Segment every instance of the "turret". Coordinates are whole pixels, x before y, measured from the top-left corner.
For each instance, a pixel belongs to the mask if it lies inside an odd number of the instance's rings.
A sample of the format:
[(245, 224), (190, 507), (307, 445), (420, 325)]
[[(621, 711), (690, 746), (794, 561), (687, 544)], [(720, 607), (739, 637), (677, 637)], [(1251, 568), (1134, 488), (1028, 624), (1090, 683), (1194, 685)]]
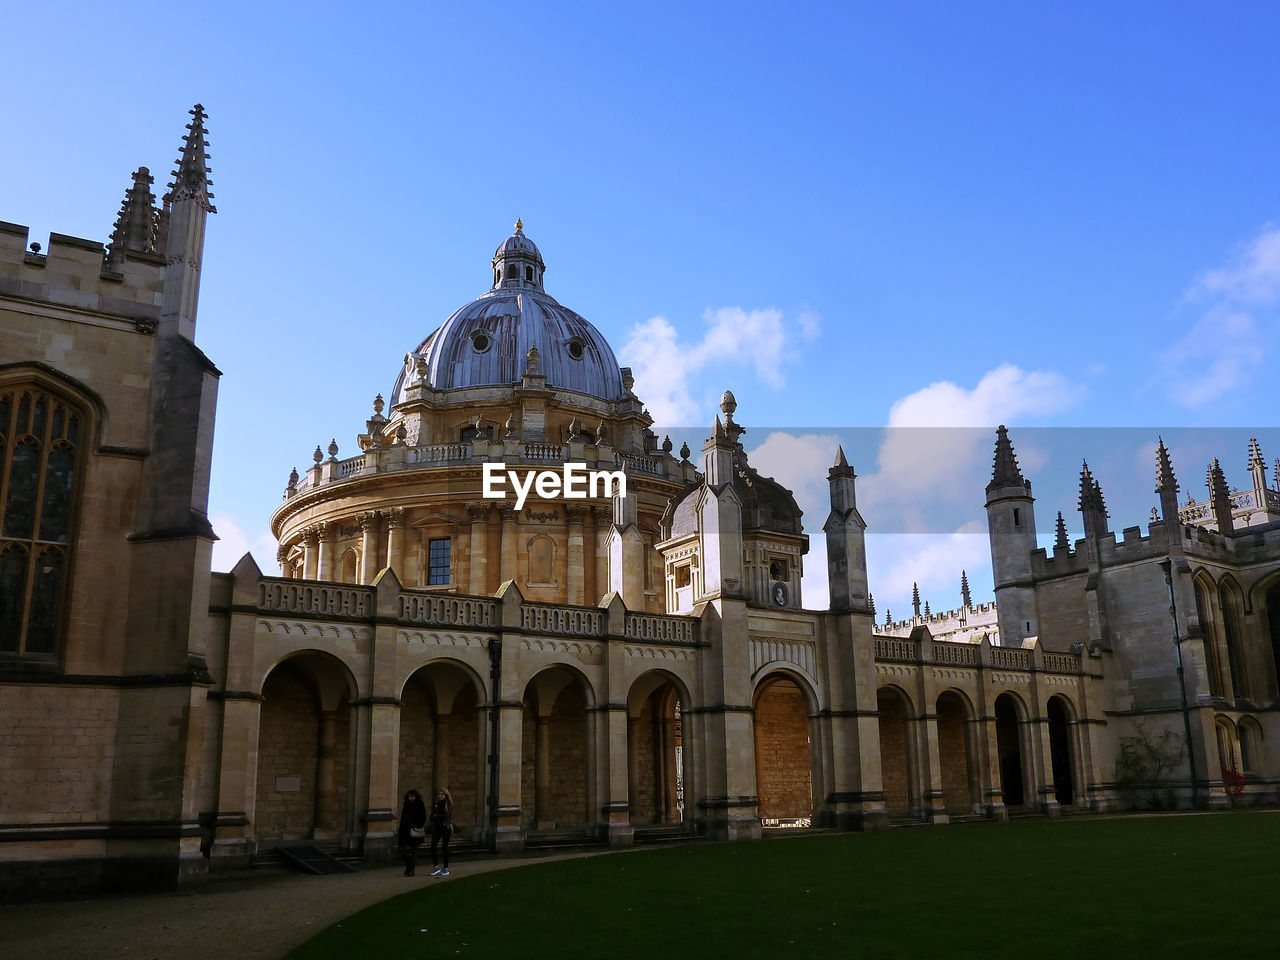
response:
[(1216, 457), (1209, 468), (1207, 482), (1210, 490), (1212, 511), (1214, 516), (1218, 532), (1226, 536), (1234, 532), (1234, 526), (1230, 496), (1223, 471)]
[(830, 512), (823, 528), (826, 536), (829, 586), (831, 610), (835, 612), (872, 612), (868, 589), (865, 552), (865, 524), (856, 507), (855, 474), (840, 445), (833, 466), (828, 472)]
[(1161, 436), (1158, 440), (1157, 455), (1157, 484), (1155, 490), (1160, 499), (1161, 518), (1167, 524), (1178, 522), (1178, 496), (1179, 486), (1171, 464), (1169, 453)]
[(1031, 556), (1037, 545), (1030, 480), (1023, 479), (1005, 425), (997, 429), (992, 481), (986, 487), (986, 504), (995, 591), (999, 620), (1000, 637), (1005, 645), (1017, 646), (1021, 638), (1038, 634)]
[(1109, 532), (1107, 520), (1108, 516), (1103, 495), (1099, 483), (1092, 475), (1087, 462), (1083, 462), (1080, 480), (1080, 491), (1077, 505), (1083, 517), (1085, 539), (1095, 541)]
[(162, 251), (167, 265), (159, 331), (161, 335), (173, 333), (194, 341), (194, 333), (206, 220), (208, 214), (217, 212), (211, 200), (204, 109), (199, 103), (190, 112), (193, 118), (187, 127), (188, 133), (165, 197), (159, 225), (164, 235)]

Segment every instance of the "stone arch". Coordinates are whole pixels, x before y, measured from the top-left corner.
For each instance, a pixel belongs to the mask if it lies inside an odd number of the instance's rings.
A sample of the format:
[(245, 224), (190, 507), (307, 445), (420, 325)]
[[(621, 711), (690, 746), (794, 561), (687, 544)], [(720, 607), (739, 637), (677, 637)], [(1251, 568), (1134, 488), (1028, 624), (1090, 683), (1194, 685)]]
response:
[(359, 582), (360, 557), (359, 550), (354, 547), (348, 547), (341, 556), (338, 569), (339, 573), (338, 578), (343, 583), (355, 584)]
[(1241, 773), (1250, 773), (1262, 770), (1262, 759), (1261, 755), (1263, 736), (1262, 728), (1257, 719), (1251, 716), (1242, 716), (1236, 724), (1241, 757)]
[(1246, 638), (1244, 634), (1244, 595), (1235, 578), (1228, 573), (1218, 583), (1219, 604), (1226, 656), (1226, 662), (1229, 672), (1228, 696), (1248, 697), (1252, 695), (1249, 672), (1246, 668)]
[(685, 798), (688, 793), (687, 781), (689, 766), (684, 749), (683, 714), (690, 702), (687, 690), (679, 678), (664, 670), (650, 670), (635, 679), (628, 694), (628, 779), (629, 817), (632, 824), (672, 824), (684, 822)]
[(897, 685), (884, 685), (877, 690), (877, 704), (881, 774), (886, 810), (891, 815), (902, 816), (919, 807), (919, 792), (914, 772), (916, 768), (916, 751), (913, 735), (914, 712), (909, 695)]
[(521, 786), (522, 816), (526, 827), (537, 830), (579, 827), (593, 822), (588, 800), (593, 764), (589, 717), (595, 701), (591, 684), (580, 671), (566, 664), (554, 664), (539, 670), (526, 683), (523, 699)]
[(767, 826), (788, 823), (811, 824), (813, 815), (812, 774), (812, 747), (809, 734), (809, 717), (817, 700), (811, 688), (797, 672), (780, 670), (764, 675), (757, 683), (752, 700), (756, 777), (760, 816)]
[(1229, 696), (1228, 675), (1225, 668), (1226, 658), (1222, 640), (1221, 617), (1217, 586), (1212, 577), (1206, 570), (1200, 569), (1193, 575), (1193, 586), (1198, 620), (1201, 626), (1210, 694), (1216, 697)]
[(940, 692), (935, 705), (937, 719), (938, 745), (943, 801), (949, 814), (970, 814), (981, 804), (981, 788), (974, 762), (973, 737), (975, 712), (969, 699), (959, 690), (949, 689)]
[(1270, 662), (1270, 669), (1265, 671), (1266, 681), (1265, 698), (1270, 699), (1280, 695), (1280, 570), (1275, 573), (1259, 581), (1250, 592), (1251, 604), (1261, 621), (1262, 641), (1263, 645), (1269, 648)]
[(1061, 694), (1055, 694), (1047, 700), (1046, 709), (1050, 755), (1050, 769), (1052, 786), (1057, 802), (1064, 807), (1077, 803), (1075, 746), (1076, 713), (1068, 698)]
[(1026, 718), (1026, 708), (1020, 697), (1010, 691), (1004, 691), (994, 699), (994, 708), (1001, 787), (1005, 805), (1012, 807), (1024, 806), (1028, 803), (1026, 769), (1024, 758), (1022, 729)]
[(1236, 726), (1230, 718), (1224, 715), (1218, 714), (1215, 718), (1215, 729), (1217, 749), (1220, 768), (1223, 772), (1233, 769), (1238, 771), (1241, 766), (1238, 755), (1238, 738)]
[(254, 837), (260, 848), (284, 840), (337, 840), (344, 843), (354, 830), (352, 800), (353, 784), (351, 702), (356, 693), (356, 683), (347, 665), (327, 652), (306, 649), (284, 658), (270, 668), (263, 679), (257, 750), (257, 785), (252, 816)]
[(472, 668), (456, 659), (440, 658), (421, 665), (406, 678), (400, 693), (400, 707), (397, 797), (414, 787), (428, 799), (441, 787), (448, 788), (454, 800), (454, 828), (465, 831), (484, 825), (485, 761), (485, 688)]
[(529, 538), (526, 544), (528, 563), (528, 585), (554, 585), (556, 581), (556, 562), (557, 554), (555, 541), (551, 537), (544, 534), (539, 534)]

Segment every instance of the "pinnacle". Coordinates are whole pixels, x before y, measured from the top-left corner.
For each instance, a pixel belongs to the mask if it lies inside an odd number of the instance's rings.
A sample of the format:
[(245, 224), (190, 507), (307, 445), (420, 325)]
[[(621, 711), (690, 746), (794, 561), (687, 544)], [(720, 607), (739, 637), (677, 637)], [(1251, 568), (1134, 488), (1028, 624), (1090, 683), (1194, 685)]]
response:
[(967, 578), (966, 570), (962, 570), (961, 583), (961, 594), (963, 606), (967, 607), (971, 607), (971, 597), (969, 584)]
[(1082, 513), (1094, 510), (1100, 512), (1103, 516), (1107, 516), (1104, 498), (1099, 483), (1092, 475), (1085, 460), (1082, 466), (1080, 481), (1080, 491), (1078, 507)]
[(1179, 487), (1176, 477), (1173, 471), (1169, 454), (1161, 436), (1158, 440), (1157, 457), (1157, 484), (1156, 489), (1157, 493), (1167, 490), (1178, 491)]
[(1069, 548), (1070, 546), (1064, 518), (1062, 512), (1057, 512), (1056, 528), (1055, 547)]
[(997, 430), (992, 480), (987, 489), (1005, 486), (1022, 486), (1024, 482), (1012, 445), (1008, 437), (1007, 429), (1004, 425), (1000, 425)]
[(842, 444), (839, 444), (835, 462), (835, 467), (848, 467), (848, 462), (844, 453)]
[(208, 189), (212, 184), (209, 175), (204, 107), (198, 102), (190, 112), (193, 118), (187, 126), (188, 133), (183, 137), (184, 144), (177, 162), (177, 169), (172, 172), (173, 179), (165, 199), (171, 202), (193, 199), (199, 203), (210, 213), (216, 213), (216, 209), (211, 202), (213, 195)]
[(1256, 438), (1250, 438), (1249, 445), (1249, 456), (1248, 465), (1251, 469), (1259, 467), (1265, 468), (1265, 462), (1261, 453), (1259, 444)]

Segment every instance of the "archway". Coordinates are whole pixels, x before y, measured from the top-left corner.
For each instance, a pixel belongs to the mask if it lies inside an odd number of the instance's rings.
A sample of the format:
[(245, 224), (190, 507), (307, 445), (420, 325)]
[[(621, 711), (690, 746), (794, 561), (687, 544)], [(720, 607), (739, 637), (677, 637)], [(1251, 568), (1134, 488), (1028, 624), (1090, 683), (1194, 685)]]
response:
[(1269, 629), (1269, 634), (1272, 663), (1271, 678), (1274, 682), (1274, 686), (1267, 693), (1274, 694), (1280, 691), (1280, 580), (1268, 588), (1264, 595), (1264, 608)]
[(1048, 730), (1053, 785), (1057, 802), (1063, 806), (1074, 804), (1071, 713), (1065, 699), (1056, 695), (1048, 700), (1047, 708)]
[(401, 698), (397, 796), (402, 796), (409, 788), (417, 788), (425, 798), (431, 798), (439, 787), (448, 787), (454, 802), (454, 822), (456, 830), (469, 830), (483, 823), (483, 757), (481, 751), (483, 714), (479, 707), (478, 679), (459, 664), (440, 661), (421, 667), (406, 682)]
[(811, 821), (813, 810), (807, 697), (798, 682), (780, 673), (767, 676), (758, 687), (753, 701), (755, 759), (759, 813), (766, 826)]
[(254, 837), (261, 849), (279, 841), (336, 839), (349, 831), (349, 763), (350, 701), (353, 687), (348, 670), (331, 655), (310, 651), (285, 660), (270, 671), (263, 684), (259, 724), (257, 781), (253, 821)]
[(1026, 803), (1021, 745), (1019, 704), (1013, 695), (1004, 692), (995, 699), (995, 718), (1000, 772), (1003, 797), (1006, 806), (1022, 806)]
[(910, 728), (911, 710), (906, 695), (898, 687), (881, 687), (877, 692), (877, 703), (881, 774), (886, 810), (891, 815), (901, 816), (910, 812), (917, 804), (916, 780), (912, 775), (914, 750), (911, 743)]
[(537, 674), (526, 686), (522, 730), (522, 761), (521, 794), (522, 818), (527, 828), (538, 830), (574, 828), (591, 823), (587, 803), (590, 761), (587, 721), (588, 693), (585, 681), (575, 672), (565, 667), (552, 667)]
[(667, 675), (656, 671), (645, 674), (634, 683), (628, 698), (628, 777), (630, 816), (631, 824), (674, 824), (684, 820), (684, 770), (682, 712), (685, 704), (680, 687)]
[(936, 704), (939, 758), (944, 804), (949, 814), (971, 814), (976, 804), (980, 803), (980, 795), (976, 795), (976, 785), (969, 747), (969, 722), (971, 713), (965, 700), (956, 691), (944, 691), (939, 696)]

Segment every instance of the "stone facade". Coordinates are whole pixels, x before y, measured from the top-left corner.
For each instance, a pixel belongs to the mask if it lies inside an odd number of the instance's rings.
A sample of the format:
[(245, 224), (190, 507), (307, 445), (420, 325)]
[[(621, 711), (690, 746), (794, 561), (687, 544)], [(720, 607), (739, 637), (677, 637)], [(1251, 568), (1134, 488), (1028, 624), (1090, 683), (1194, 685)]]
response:
[[(598, 331), (545, 293), (543, 256), (519, 226), (493, 257), (493, 285), (403, 357), (388, 405), (379, 398), (351, 457), (332, 442), (290, 478), (271, 525), (281, 541), (279, 575), (264, 573), (247, 554), (229, 574), (211, 574), (206, 501), (217, 371), (192, 343), (208, 196), (203, 110), (197, 106), (174, 182), (157, 209), (145, 167), (135, 174), (109, 247), (54, 234), (47, 253), (28, 251), (26, 229), (0, 223), (0, 506), (0, 705), (12, 733), (0, 743), (0, 886), (28, 892), (116, 883), (161, 887), (247, 862), (282, 840), (305, 840), (374, 858), (393, 857), (399, 797), (449, 786), (463, 835), (499, 851), (516, 851), (551, 830), (622, 847), (648, 829), (727, 839), (758, 837), (767, 824), (880, 830), (895, 822), (1108, 809), (1130, 801), (1116, 765), (1127, 739), (1169, 735), (1192, 746), (1165, 786), (1180, 804), (1222, 805), (1233, 770), (1245, 773), (1244, 801), (1275, 800), (1280, 604), (1280, 492), (1269, 489), (1255, 444), (1248, 498), (1217, 483), (1211, 505), (1180, 505), (1164, 448), (1158, 490), (1165, 520), (1114, 537), (1094, 478), (1081, 477), (1086, 539), (1038, 551), (1032, 493), (1002, 427), (987, 495), (997, 602), (959, 609), (876, 626), (853, 467), (835, 450), (825, 523), (830, 609), (805, 610), (800, 585), (808, 542), (794, 496), (750, 465), (729, 392), (699, 456), (662, 441)], [(602, 490), (583, 500), (486, 498), (484, 469), (560, 468), (568, 461), (625, 475), (627, 491)]]

